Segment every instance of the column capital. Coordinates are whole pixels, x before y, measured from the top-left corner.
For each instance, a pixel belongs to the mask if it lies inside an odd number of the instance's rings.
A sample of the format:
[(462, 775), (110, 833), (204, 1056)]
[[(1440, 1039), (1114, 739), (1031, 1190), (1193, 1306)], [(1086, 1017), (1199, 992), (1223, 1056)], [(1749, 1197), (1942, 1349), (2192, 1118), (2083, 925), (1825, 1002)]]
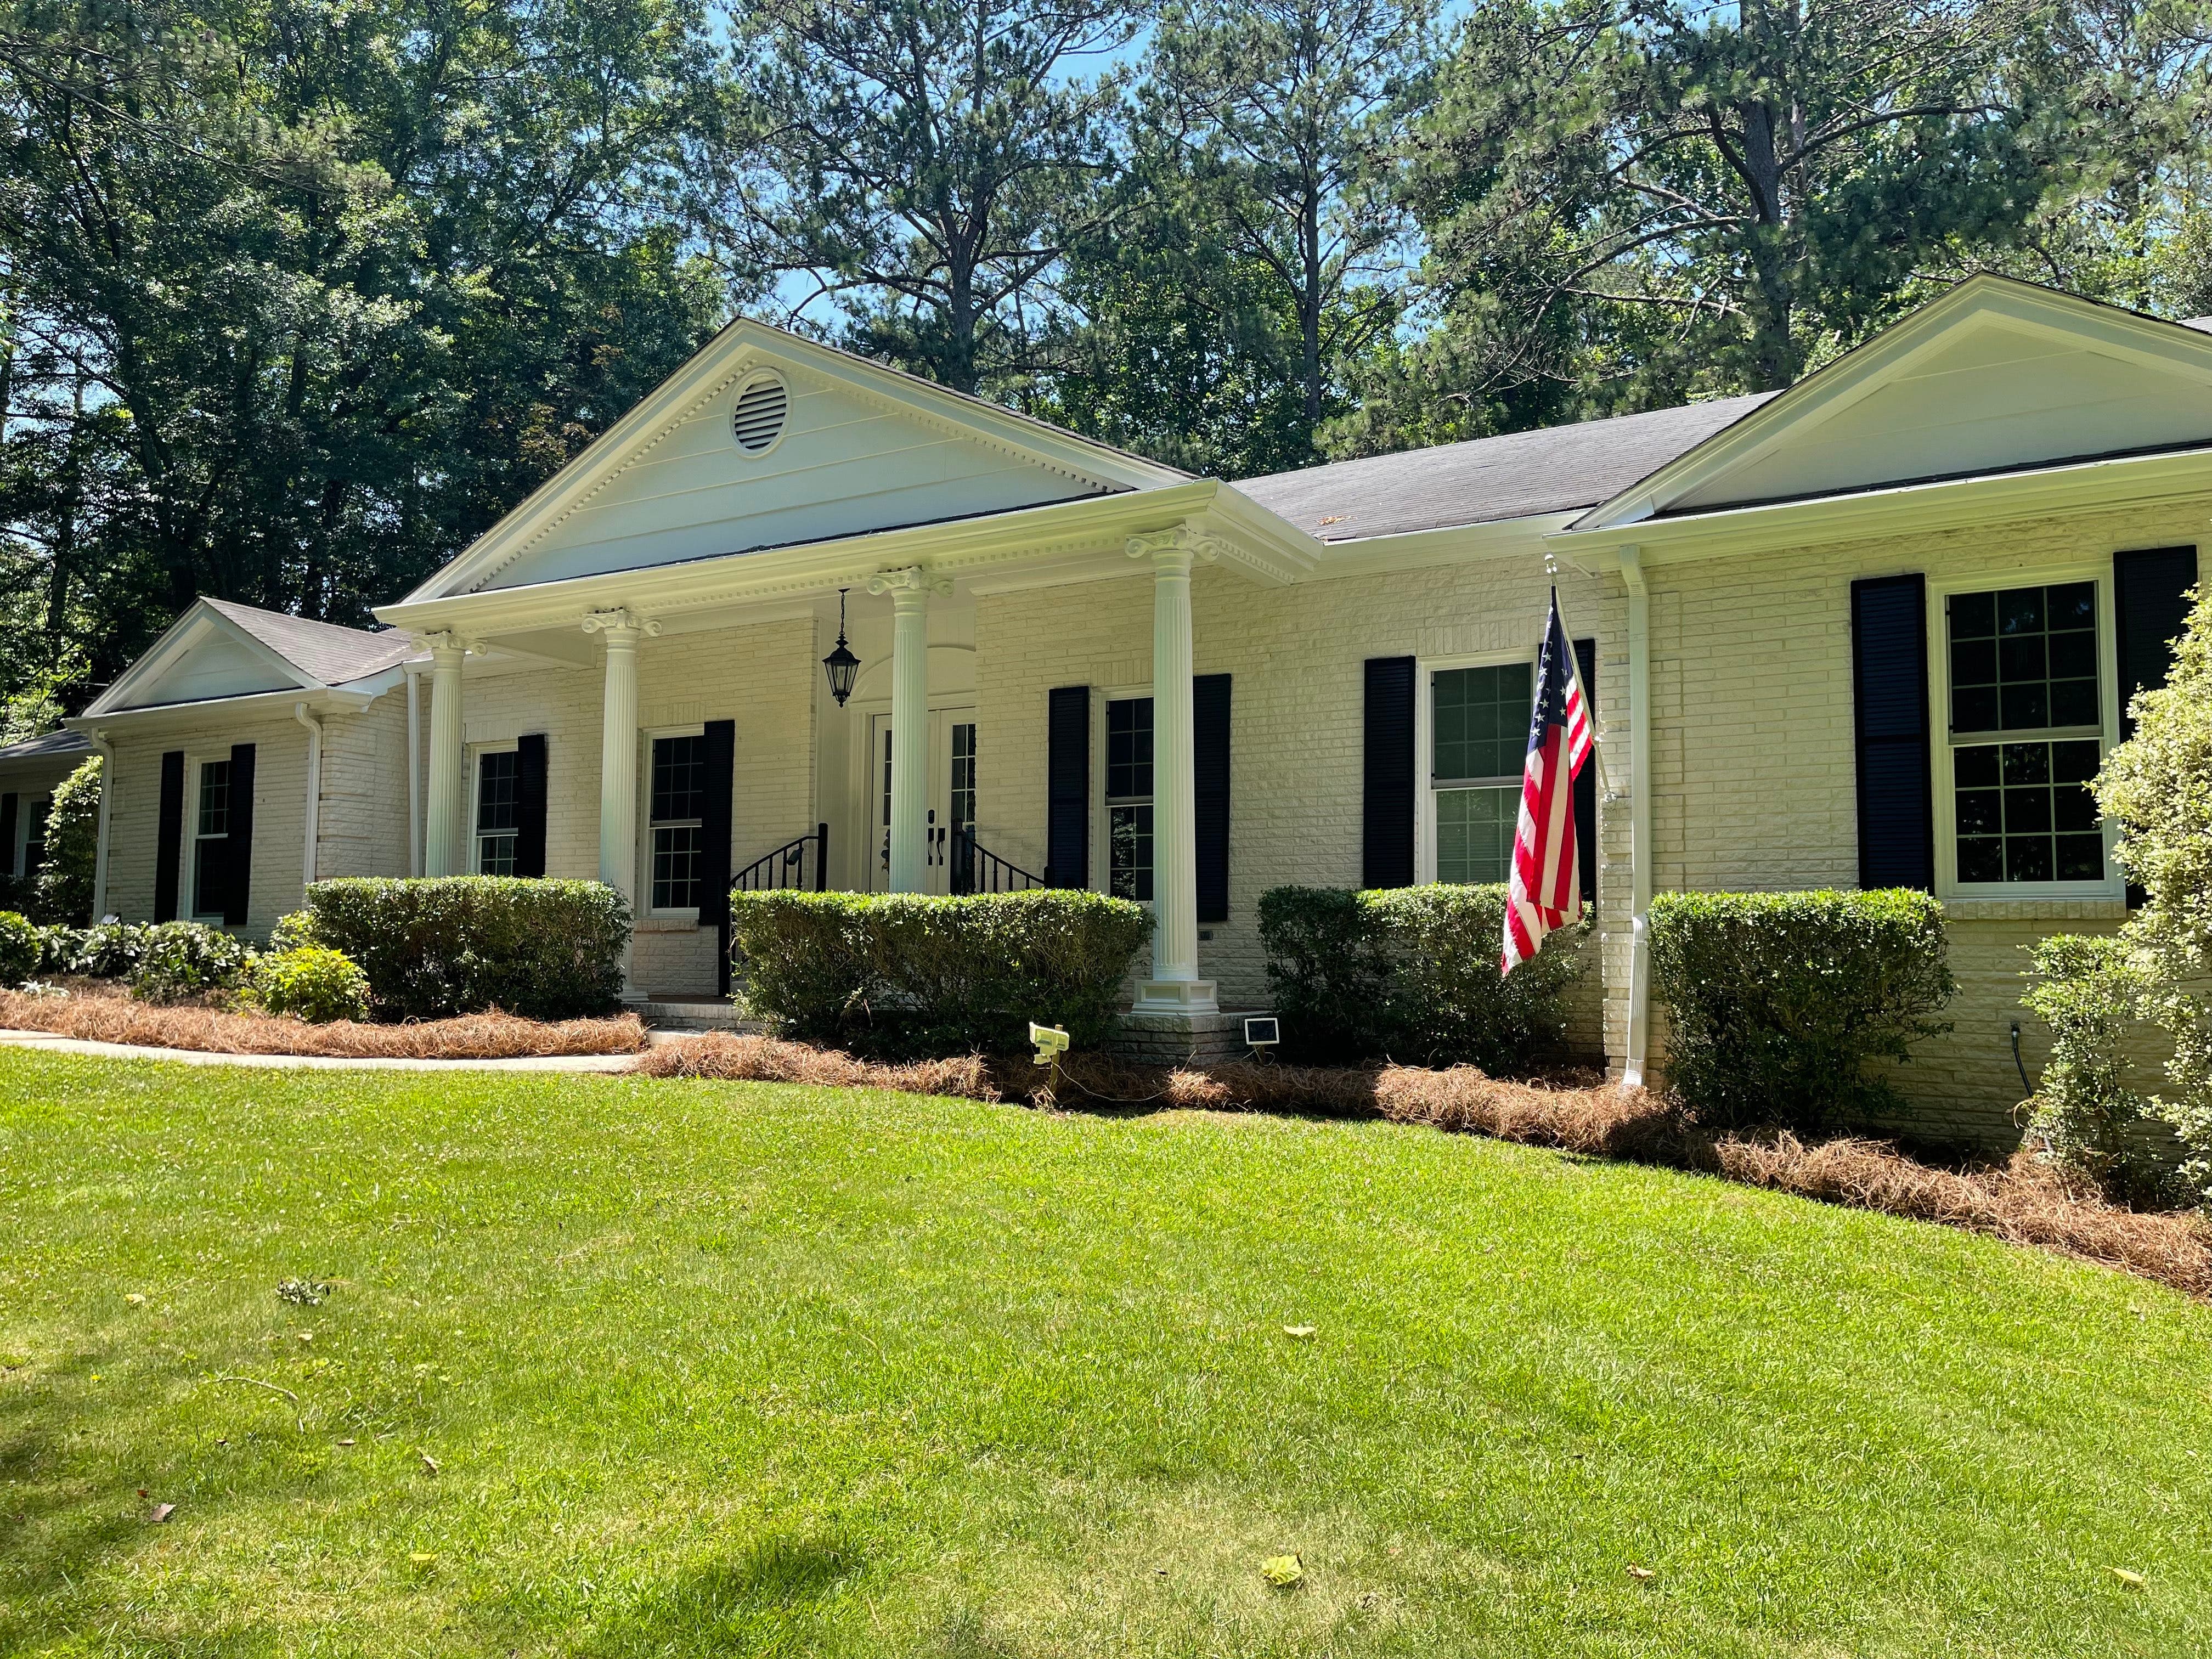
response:
[(1157, 571), (1188, 571), (1195, 562), (1212, 562), (1220, 556), (1221, 542), (1190, 520), (1175, 526), (1163, 530), (1136, 534), (1127, 538), (1124, 550), (1130, 559), (1152, 557)]
[(890, 594), (896, 604), (915, 601), (929, 596), (949, 597), (954, 589), (951, 579), (939, 577), (917, 565), (875, 572), (866, 581), (866, 591), (872, 595)]
[(414, 636), (416, 642), (433, 653), (434, 659), (450, 654), (455, 656), (470, 653), (483, 654), (487, 648), (484, 641), (456, 630), (446, 629), (418, 634)]
[(633, 644), (638, 637), (658, 637), (662, 631), (662, 623), (657, 619), (641, 617), (628, 608), (618, 607), (607, 610), (586, 612), (581, 619), (581, 629), (587, 635), (605, 633), (610, 644)]

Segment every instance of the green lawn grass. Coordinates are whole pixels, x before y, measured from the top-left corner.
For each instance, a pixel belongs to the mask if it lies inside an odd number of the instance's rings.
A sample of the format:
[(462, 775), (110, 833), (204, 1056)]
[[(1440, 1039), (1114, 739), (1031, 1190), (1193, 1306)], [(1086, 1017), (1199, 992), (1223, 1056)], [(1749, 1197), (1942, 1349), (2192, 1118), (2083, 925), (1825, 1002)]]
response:
[[(12, 1050), (0, 1060), (0, 1644), (6, 1654), (1571, 1655), (2186, 1655), (2212, 1650), (2211, 1310), (2114, 1273), (1962, 1234), (1690, 1178), (1399, 1127), (1170, 1114), (1115, 1121), (860, 1091), (575, 1077), (258, 1071), (107, 1063)], [(274, 1287), (294, 1275), (337, 1280), (325, 1305), (289, 1306)], [(1258, 1564), (1281, 1551), (1303, 1559), (1303, 1582), (1272, 1589)]]

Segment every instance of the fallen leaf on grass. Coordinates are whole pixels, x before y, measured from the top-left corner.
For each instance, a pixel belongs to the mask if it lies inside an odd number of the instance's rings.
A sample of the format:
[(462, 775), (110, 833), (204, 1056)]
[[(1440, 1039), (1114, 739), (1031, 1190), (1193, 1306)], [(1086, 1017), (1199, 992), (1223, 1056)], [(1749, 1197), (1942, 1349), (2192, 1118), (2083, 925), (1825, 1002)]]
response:
[(125, 1299), (127, 1304), (136, 1306), (143, 1305), (147, 1298), (143, 1293), (132, 1292), (125, 1295)]
[(1650, 1580), (1656, 1577), (1655, 1571), (1638, 1565), (1632, 1564), (1626, 1566), (1627, 1575), (1638, 1580)]
[(1279, 1588), (1286, 1588), (1298, 1582), (1303, 1577), (1303, 1566), (1297, 1554), (1281, 1554), (1267, 1558), (1261, 1562), (1260, 1569), (1261, 1575), (1271, 1584)]
[(344, 1437), (337, 1441), (337, 1445), (343, 1447), (354, 1447), (357, 1443), (356, 1439), (351, 1437)]
[(163, 1503), (155, 1505), (149, 1518), (152, 1522), (157, 1523), (166, 1522), (174, 1511), (175, 1505), (168, 1503)]
[(1316, 1334), (1316, 1328), (1310, 1325), (1286, 1325), (1282, 1328), (1284, 1334), (1296, 1340), (1310, 1340)]
[(434, 1565), (437, 1558), (434, 1553), (421, 1552), (410, 1552), (409, 1558), (410, 1565), (418, 1569), (424, 1569)]
[(2144, 1587), (2146, 1580), (2143, 1575), (2137, 1571), (2116, 1566), (2108, 1566), (2106, 1571), (2124, 1586), (2132, 1589), (2139, 1589)]
[(425, 1450), (419, 1449), (417, 1454), (427, 1472), (433, 1474), (438, 1474), (440, 1466), (437, 1462)]

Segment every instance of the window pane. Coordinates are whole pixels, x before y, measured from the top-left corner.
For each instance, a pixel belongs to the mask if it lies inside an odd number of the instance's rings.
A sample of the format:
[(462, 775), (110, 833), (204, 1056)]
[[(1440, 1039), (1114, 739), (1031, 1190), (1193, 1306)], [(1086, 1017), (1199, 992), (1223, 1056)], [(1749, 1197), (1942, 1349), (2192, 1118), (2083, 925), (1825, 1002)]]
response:
[(2101, 720), (2098, 692), (2094, 583), (2081, 582), (1953, 596), (1948, 606), (1952, 731), (1966, 732), (2096, 726)]
[(197, 834), (202, 836), (228, 836), (230, 763), (228, 760), (202, 763), (198, 810)]
[(651, 907), (655, 909), (695, 908), (699, 903), (699, 871), (702, 831), (696, 826), (659, 827), (653, 830), (652, 854), (653, 865)]
[(228, 848), (227, 840), (218, 837), (196, 841), (193, 848), (192, 914), (197, 916), (218, 916), (225, 913), (225, 857)]
[(480, 756), (477, 828), (479, 835), (517, 829), (519, 755), (513, 751)]
[(478, 836), (477, 843), (478, 850), (477, 873), (488, 876), (512, 876), (515, 874), (515, 850), (516, 836), (512, 833)]
[(1963, 746), (1954, 750), (1958, 879), (1966, 883), (2102, 881), (2107, 874), (2094, 800), (2087, 787), (2100, 764), (2100, 744), (2094, 739)]
[(1115, 896), (1147, 902), (1152, 897), (1152, 852), (1153, 809), (1150, 804), (1113, 805), (1109, 810), (1109, 890)]
[(1432, 677), (1432, 778), (1448, 780), (1503, 776), (1520, 773), (1525, 760), (1532, 707), (1532, 668), (1527, 663), (1437, 672)]
[(975, 724), (963, 722), (954, 724), (951, 729), (951, 771), (949, 806), (951, 827), (956, 836), (972, 833), (975, 819), (976, 792), (975, 752)]
[(1148, 799), (1153, 793), (1153, 700), (1146, 697), (1109, 701), (1107, 708), (1106, 796), (1109, 799)]
[(654, 739), (653, 748), (652, 821), (658, 823), (701, 817), (704, 777), (703, 738), (695, 736)]
[(1437, 833), (1437, 879), (1441, 883), (1483, 884), (1504, 882), (1508, 878), (1518, 811), (1519, 790), (1508, 787), (1438, 790), (1436, 794)]

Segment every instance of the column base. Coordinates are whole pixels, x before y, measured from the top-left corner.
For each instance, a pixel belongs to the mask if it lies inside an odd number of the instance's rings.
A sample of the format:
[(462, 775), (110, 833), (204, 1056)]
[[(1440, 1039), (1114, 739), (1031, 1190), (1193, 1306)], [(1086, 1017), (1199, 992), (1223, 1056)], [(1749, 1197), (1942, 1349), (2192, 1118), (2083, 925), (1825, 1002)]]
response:
[(1175, 1066), (1253, 1060), (1254, 1053), (1243, 1041), (1244, 1014), (1216, 1012), (1164, 1013), (1133, 1012), (1120, 1018), (1114, 1035), (1105, 1043), (1108, 1053), (1145, 1065)]
[(1203, 980), (1177, 981), (1144, 981), (1130, 1012), (1139, 1015), (1217, 1013), (1218, 1009), (1215, 982)]

